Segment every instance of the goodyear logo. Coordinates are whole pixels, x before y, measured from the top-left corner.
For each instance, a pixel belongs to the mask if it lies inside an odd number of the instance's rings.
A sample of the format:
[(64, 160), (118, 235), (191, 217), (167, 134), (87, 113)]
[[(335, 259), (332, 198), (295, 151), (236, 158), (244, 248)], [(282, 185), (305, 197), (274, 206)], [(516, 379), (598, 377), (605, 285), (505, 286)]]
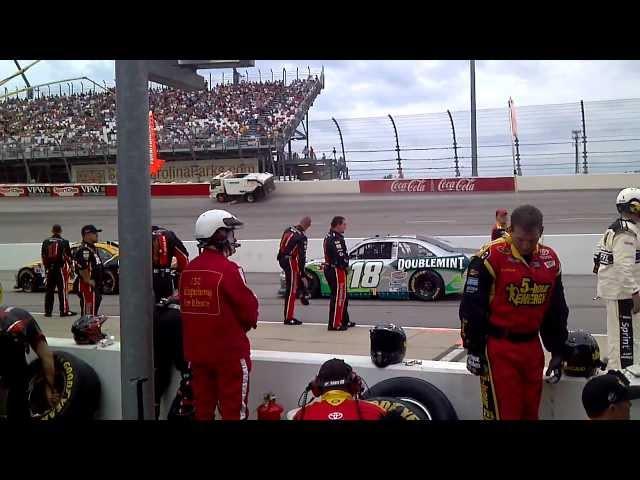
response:
[(514, 306), (534, 306), (544, 304), (548, 293), (551, 287), (551, 284), (539, 284), (534, 282), (529, 278), (524, 277), (519, 285), (511, 283), (506, 286), (507, 296), (508, 302)]
[(459, 257), (435, 258), (405, 259), (399, 259), (397, 267), (398, 270), (410, 270), (422, 268), (438, 268), (456, 270), (463, 270), (465, 258), (463, 255)]

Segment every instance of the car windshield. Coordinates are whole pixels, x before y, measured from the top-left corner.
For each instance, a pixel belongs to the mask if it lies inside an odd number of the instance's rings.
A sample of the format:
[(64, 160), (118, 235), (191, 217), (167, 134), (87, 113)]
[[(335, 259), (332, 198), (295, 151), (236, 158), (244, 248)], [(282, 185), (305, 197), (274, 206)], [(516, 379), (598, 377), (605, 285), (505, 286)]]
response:
[(460, 251), (460, 248), (456, 247), (448, 242), (443, 240), (432, 237), (422, 236), (417, 236), (416, 238), (423, 241), (427, 242), (444, 250), (451, 252), (456, 252)]

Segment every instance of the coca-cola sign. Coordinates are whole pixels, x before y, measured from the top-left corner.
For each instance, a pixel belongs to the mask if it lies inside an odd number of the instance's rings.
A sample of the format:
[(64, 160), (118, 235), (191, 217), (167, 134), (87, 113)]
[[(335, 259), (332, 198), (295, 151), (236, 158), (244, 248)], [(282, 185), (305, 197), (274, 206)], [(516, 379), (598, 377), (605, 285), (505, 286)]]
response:
[(360, 193), (392, 193), (396, 194), (415, 193), (463, 193), (484, 192), (515, 191), (515, 181), (513, 177), (477, 178), (459, 177), (457, 178), (425, 179), (372, 180), (363, 180), (359, 181)]

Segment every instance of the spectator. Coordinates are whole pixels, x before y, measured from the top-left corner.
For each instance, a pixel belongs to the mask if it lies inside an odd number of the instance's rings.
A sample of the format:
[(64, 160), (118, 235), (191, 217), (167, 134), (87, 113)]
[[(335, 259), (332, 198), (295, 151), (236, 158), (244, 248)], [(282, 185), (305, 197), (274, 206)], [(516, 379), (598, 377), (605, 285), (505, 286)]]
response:
[(630, 420), (630, 414), (631, 400), (640, 398), (640, 387), (636, 386), (633, 387), (629, 386), (629, 381), (620, 371), (610, 370), (607, 374), (594, 377), (588, 381), (583, 390), (582, 395), (582, 402), (588, 417), (592, 420)]

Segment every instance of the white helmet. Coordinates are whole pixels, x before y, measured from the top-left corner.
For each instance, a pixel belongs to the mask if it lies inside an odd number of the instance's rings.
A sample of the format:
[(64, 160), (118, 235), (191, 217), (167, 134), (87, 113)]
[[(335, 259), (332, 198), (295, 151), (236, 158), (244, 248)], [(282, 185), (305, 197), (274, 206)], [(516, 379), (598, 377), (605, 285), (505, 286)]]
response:
[(625, 213), (640, 214), (640, 188), (630, 187), (622, 190), (619, 193), (616, 200), (616, 205), (618, 212)]
[(234, 248), (240, 246), (235, 242), (235, 238), (229, 239), (224, 235), (217, 239), (211, 239), (219, 229), (225, 229), (226, 233), (242, 226), (243, 224), (237, 217), (225, 210), (209, 210), (200, 215), (195, 224), (195, 232), (194, 236), (197, 241), (199, 246), (203, 247), (209, 244), (213, 244), (217, 247), (229, 246)]

